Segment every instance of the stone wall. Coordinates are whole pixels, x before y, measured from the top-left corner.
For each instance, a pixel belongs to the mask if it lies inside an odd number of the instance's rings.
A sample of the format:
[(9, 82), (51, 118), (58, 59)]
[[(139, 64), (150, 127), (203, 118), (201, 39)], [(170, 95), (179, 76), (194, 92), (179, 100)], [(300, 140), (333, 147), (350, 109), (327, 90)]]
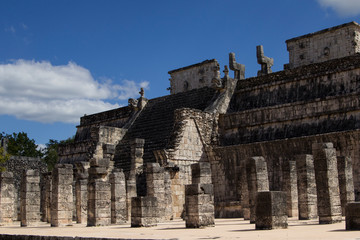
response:
[[(349, 156), (353, 159), (354, 170), (353, 174), (354, 178), (354, 184), (356, 199), (360, 200), (360, 169), (359, 148), (360, 132), (357, 130), (353, 131), (338, 132), (326, 134), (272, 141), (268, 141), (224, 147), (214, 147), (214, 157), (210, 158), (212, 165), (213, 177), (215, 200), (215, 204), (226, 202), (236, 201), (241, 193), (238, 192), (236, 186), (236, 168), (241, 166), (246, 159), (253, 156), (266, 156), (266, 159), (268, 167), (270, 191), (282, 190), (282, 166), (284, 161), (295, 160), (295, 155), (302, 154), (311, 154), (312, 150), (312, 143), (317, 142), (332, 142), (337, 151), (337, 156)], [(218, 160), (221, 156), (221, 161)]]
[(198, 88), (201, 88), (206, 86), (211, 87), (213, 84), (213, 79), (220, 79), (219, 64), (215, 59), (207, 60), (197, 64), (192, 65), (178, 69), (170, 71), (168, 72), (171, 76), (170, 81), (170, 93), (174, 94), (187, 91)]
[(243, 81), (238, 81), (237, 88), (230, 103), (229, 112), (236, 112), (253, 109), (261, 109), (267, 107), (298, 102), (311, 102), (320, 99), (324, 99), (328, 97), (334, 97), (359, 92), (360, 59), (360, 55), (355, 55), (322, 63), (305, 66), (294, 69), (282, 71), (259, 77), (248, 78)]
[(360, 52), (360, 26), (354, 22), (349, 22), (351, 23), (341, 25), (303, 36), (297, 37), (286, 41), (287, 49), (289, 52), (289, 63), (291, 69), (302, 65), (321, 62), (354, 54)]

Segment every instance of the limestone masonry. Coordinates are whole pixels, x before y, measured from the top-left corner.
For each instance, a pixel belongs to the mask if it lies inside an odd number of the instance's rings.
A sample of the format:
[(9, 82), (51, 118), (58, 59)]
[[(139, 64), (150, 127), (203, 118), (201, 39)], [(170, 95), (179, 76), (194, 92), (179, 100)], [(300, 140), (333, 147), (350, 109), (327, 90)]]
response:
[[(257, 60), (259, 69), (257, 77), (245, 78), (245, 66), (237, 62), (234, 53), (229, 53), (229, 67), (225, 66), (221, 77), (219, 63), (214, 59), (170, 71), (170, 95), (146, 100), (143, 88), (138, 99), (129, 99), (129, 106), (81, 117), (74, 143), (59, 146), (59, 162), (53, 172), (42, 174), (41, 183), (42, 189), (33, 187), (21, 189), (22, 203), (28, 206), (27, 195), (41, 196), (40, 205), (30, 209), (41, 209), (41, 220), (49, 222), (52, 226), (71, 225), (73, 221), (91, 226), (101, 226), (129, 222), (134, 227), (150, 227), (162, 222), (182, 217), (187, 228), (214, 226), (214, 218), (225, 217), (242, 217), (256, 224), (256, 229), (287, 228), (287, 216), (302, 219), (319, 218), (319, 224), (329, 224), (338, 222), (347, 214), (347, 229), (359, 229), (359, 215), (350, 210), (360, 208), (354, 200), (360, 200), (360, 27), (355, 21), (288, 40), (289, 62), (282, 71), (272, 72), (273, 58), (267, 56), (262, 46), (256, 46)], [(1, 180), (1, 199), (8, 199), (15, 194), (3, 190), (4, 184), (9, 183), (9, 189), (14, 189), (12, 174), (3, 174)], [(31, 213), (32, 219), (22, 214), (23, 227), (40, 220), (36, 213)], [(26, 187), (35, 173), (27, 171), (23, 180)], [(12, 220), (2, 213), (0, 224), (6, 224)], [(0, 209), (16, 206), (0, 201)], [(234, 72), (234, 77), (230, 77), (229, 69)], [(22, 207), (27, 213), (29, 208)]]

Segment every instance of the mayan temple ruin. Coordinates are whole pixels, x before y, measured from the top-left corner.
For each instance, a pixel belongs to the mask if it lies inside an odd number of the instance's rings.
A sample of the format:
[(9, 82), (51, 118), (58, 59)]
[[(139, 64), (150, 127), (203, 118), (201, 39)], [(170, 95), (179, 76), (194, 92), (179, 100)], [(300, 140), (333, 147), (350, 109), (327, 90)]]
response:
[[(255, 224), (256, 229), (288, 228), (288, 217), (303, 219), (318, 219), (319, 224), (329, 224), (339, 222), (346, 216), (346, 229), (360, 229), (360, 179), (360, 24), (353, 22), (286, 40), (289, 61), (282, 71), (273, 72), (271, 68), (276, 59), (266, 56), (266, 50), (261, 46), (255, 47), (259, 69), (257, 77), (245, 78), (245, 66), (237, 61), (235, 53), (230, 53), (228, 66), (221, 68), (217, 60), (213, 59), (170, 71), (170, 95), (151, 99), (145, 98), (145, 92), (141, 88), (138, 99), (129, 99), (128, 106), (81, 117), (77, 130), (74, 143), (59, 146), (59, 161), (52, 173), (41, 173), (34, 171), (24, 171), (21, 187), (21, 226), (34, 225), (38, 221), (46, 221), (55, 227), (83, 223), (90, 226), (130, 223), (132, 227), (150, 227), (162, 222), (183, 217), (185, 228), (214, 226), (214, 218), (244, 218)], [(15, 194), (3, 190), (4, 184), (11, 184), (12, 173), (2, 173), (0, 177), (1, 194), (0, 203), (0, 225), (11, 223), (11, 216), (4, 214), (3, 209), (14, 207), (15, 203), (9, 204), (7, 199)], [(39, 211), (24, 214), (29, 209)], [(28, 204), (28, 195), (33, 197)]]

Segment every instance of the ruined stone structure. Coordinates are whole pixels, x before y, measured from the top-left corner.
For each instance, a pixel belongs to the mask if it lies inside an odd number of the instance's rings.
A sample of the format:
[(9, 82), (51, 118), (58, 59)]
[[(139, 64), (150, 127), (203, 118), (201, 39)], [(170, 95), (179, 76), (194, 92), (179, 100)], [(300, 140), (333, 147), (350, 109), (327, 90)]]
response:
[[(287, 216), (309, 219), (320, 217), (320, 223), (331, 223), (339, 221), (347, 203), (360, 199), (360, 107), (359, 94), (360, 84), (359, 25), (353, 21), (346, 24), (288, 40), (289, 62), (283, 71), (272, 72), (273, 59), (265, 56), (262, 46), (257, 46), (257, 56), (261, 69), (257, 77), (245, 78), (245, 66), (237, 62), (234, 53), (229, 53), (229, 68), (225, 65), (222, 78), (217, 60), (211, 60), (170, 71), (170, 95), (146, 100), (143, 88), (138, 99), (129, 99), (129, 106), (82, 117), (73, 143), (61, 146), (59, 150), (59, 167), (52, 173), (51, 199), (44, 197), (43, 206), (48, 201), (63, 200), (59, 206), (70, 207), (63, 210), (51, 208), (66, 217), (65, 223), (69, 222), (75, 202), (76, 220), (89, 226), (99, 226), (129, 222), (135, 227), (153, 226), (162, 221), (183, 217), (188, 227), (212, 226), (214, 217), (242, 217), (258, 223), (259, 228), (285, 227)], [(256, 208), (257, 198), (267, 204), (269, 212), (262, 212)], [(60, 225), (54, 221), (61, 219), (51, 213), (52, 226)], [(48, 193), (49, 186), (45, 182), (43, 192)], [(267, 191), (264, 195), (258, 198), (260, 191)], [(234, 77), (230, 77), (229, 69), (234, 72)], [(359, 221), (353, 213), (353, 221)], [(73, 186), (75, 191), (73, 200)]]

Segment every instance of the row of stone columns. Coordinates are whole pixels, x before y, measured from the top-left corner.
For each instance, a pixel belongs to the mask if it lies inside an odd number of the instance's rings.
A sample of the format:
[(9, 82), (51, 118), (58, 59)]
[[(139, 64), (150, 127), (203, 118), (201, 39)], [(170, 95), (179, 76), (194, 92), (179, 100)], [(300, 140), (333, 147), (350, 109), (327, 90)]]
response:
[[(253, 157), (248, 160), (246, 164), (246, 171), (242, 171), (242, 175), (246, 175), (247, 181), (244, 181), (243, 188), (242, 199), (244, 214), (244, 218), (248, 217), (246, 213), (248, 205), (250, 209), (250, 222), (255, 223), (258, 216), (256, 213), (261, 214), (266, 213), (256, 207), (269, 209), (264, 198), (281, 205), (283, 209), (287, 209), (286, 216), (299, 217), (299, 219), (311, 219), (319, 217), (319, 224), (327, 224), (339, 222), (345, 213), (345, 207), (347, 203), (354, 201), (354, 189), (352, 175), (351, 159), (347, 157), (336, 157), (336, 150), (331, 143), (314, 143), (312, 149), (313, 155), (297, 155), (294, 161), (289, 161), (284, 164), (283, 169), (283, 189), (286, 194), (285, 203), (282, 200), (281, 193), (262, 193), (269, 191), (269, 186), (266, 162), (263, 157)], [(264, 228), (263, 223), (259, 224), (259, 229)], [(280, 210), (277, 214), (284, 214)], [(262, 204), (256, 203), (262, 200)]]

